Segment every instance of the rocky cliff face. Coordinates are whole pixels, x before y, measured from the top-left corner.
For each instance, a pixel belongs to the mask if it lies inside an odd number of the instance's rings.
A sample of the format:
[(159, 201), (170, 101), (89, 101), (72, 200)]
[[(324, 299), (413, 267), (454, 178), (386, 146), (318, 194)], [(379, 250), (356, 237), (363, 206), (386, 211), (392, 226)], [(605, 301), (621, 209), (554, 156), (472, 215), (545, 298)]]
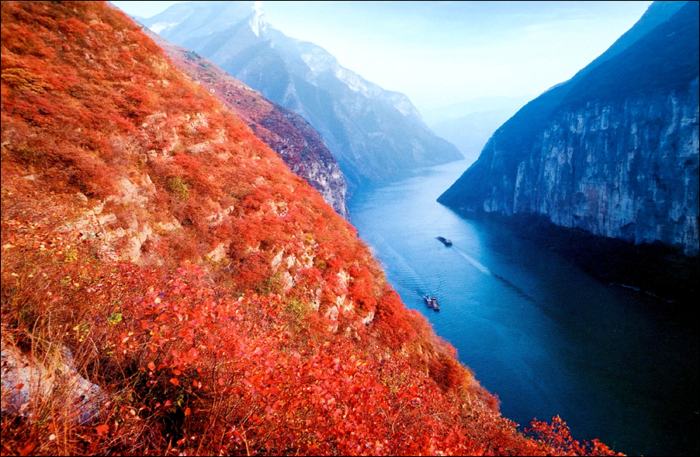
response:
[(196, 82), (201, 84), (250, 126), (256, 135), (281, 156), (292, 172), (303, 178), (322, 195), (324, 199), (343, 218), (348, 219), (349, 215), (345, 199), (347, 188), (343, 174), (338, 164), (313, 127), (292, 111), (267, 100), (259, 93), (229, 75), (213, 63), (193, 52), (172, 44), (151, 31), (146, 32), (160, 47), (164, 49), (173, 62)]
[(502, 214), (529, 213), (543, 214), (558, 225), (583, 229), (595, 234), (628, 240), (637, 243), (658, 241), (681, 246), (688, 255), (698, 252), (698, 3), (689, 3), (674, 11), (655, 3), (641, 20), (607, 52), (566, 83), (553, 88), (524, 107), (493, 135), (476, 163), (437, 200), (444, 204), (465, 211), (497, 212)]
[(674, 245), (682, 245), (689, 251), (698, 251), (698, 81), (696, 77), (686, 93), (635, 97), (620, 103), (591, 103), (582, 108), (564, 111), (553, 118), (550, 125), (542, 134), (541, 143), (528, 159), (519, 163), (514, 184), (512, 206), (502, 199), (489, 199), (484, 204), (485, 210), (505, 212), (528, 212), (548, 215), (552, 222), (565, 227), (580, 228), (595, 234), (641, 242), (659, 241)]

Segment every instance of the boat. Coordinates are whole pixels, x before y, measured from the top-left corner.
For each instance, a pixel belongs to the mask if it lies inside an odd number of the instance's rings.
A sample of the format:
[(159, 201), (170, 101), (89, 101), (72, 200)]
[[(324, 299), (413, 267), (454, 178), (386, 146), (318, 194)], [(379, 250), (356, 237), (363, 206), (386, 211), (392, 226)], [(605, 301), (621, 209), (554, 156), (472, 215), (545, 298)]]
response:
[(437, 239), (442, 242), (445, 246), (452, 246), (452, 241), (441, 236), (438, 236)]
[(435, 311), (439, 311), (439, 307), (436, 296), (430, 297), (427, 293), (424, 298), (426, 305), (430, 308), (434, 309)]

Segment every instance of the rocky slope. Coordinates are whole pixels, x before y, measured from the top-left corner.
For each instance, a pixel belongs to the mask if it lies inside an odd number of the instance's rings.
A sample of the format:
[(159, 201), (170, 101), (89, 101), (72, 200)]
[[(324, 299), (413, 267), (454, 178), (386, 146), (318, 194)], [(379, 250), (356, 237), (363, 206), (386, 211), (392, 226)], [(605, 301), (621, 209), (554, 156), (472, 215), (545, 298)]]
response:
[(527, 105), (500, 128), (488, 142), (479, 159), (459, 180), (437, 200), (444, 204), (462, 210), (505, 214), (528, 213), (542, 214), (557, 225), (583, 229), (595, 234), (624, 239), (637, 243), (658, 241), (682, 247), (689, 255), (698, 252), (698, 37), (697, 3), (656, 2), (652, 5), (642, 19), (604, 54), (569, 81), (553, 88)]
[(320, 192), (326, 202), (334, 208), (343, 218), (348, 219), (349, 215), (345, 199), (347, 188), (342, 172), (336, 160), (326, 147), (316, 131), (305, 121), (293, 112), (281, 106), (267, 100), (259, 93), (229, 75), (214, 64), (196, 53), (170, 43), (151, 31), (146, 30), (147, 35), (164, 49), (171, 60), (197, 83), (201, 84), (250, 126), (258, 137), (279, 154), (294, 173), (303, 178), (313, 187)]
[(335, 212), (237, 117), (205, 89), (189, 80), (141, 30), (123, 14), (99, 2), (2, 2), (1, 154), (2, 338), (2, 454), (224, 455), (229, 454), (525, 454), (609, 452), (600, 442), (583, 445), (571, 440), (562, 421), (533, 424), (533, 438), (526, 437), (498, 413), (497, 399), (480, 387), (472, 374), (457, 362), (454, 348), (436, 336), (422, 316), (405, 308), (354, 229)]
[(456, 148), (430, 131), (406, 95), (385, 90), (338, 64), (337, 60), (322, 48), (311, 43), (295, 40), (267, 25), (259, 8), (254, 12), (251, 2), (231, 2), (226, 4), (210, 2), (178, 5), (144, 22), (165, 38), (209, 58), (227, 72), (262, 93), (265, 97), (294, 111), (309, 121), (321, 133), (325, 143), (336, 158), (351, 189), (359, 184), (380, 182), (419, 167), (443, 163), (463, 158)]

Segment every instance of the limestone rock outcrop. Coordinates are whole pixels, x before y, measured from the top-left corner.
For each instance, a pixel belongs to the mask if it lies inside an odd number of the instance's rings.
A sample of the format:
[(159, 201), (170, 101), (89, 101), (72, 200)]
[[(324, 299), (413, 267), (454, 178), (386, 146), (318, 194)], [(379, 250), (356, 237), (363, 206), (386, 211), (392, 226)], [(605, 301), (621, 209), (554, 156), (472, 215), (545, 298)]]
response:
[(30, 421), (35, 419), (45, 400), (50, 396), (63, 398), (66, 404), (58, 410), (69, 419), (81, 425), (90, 424), (97, 418), (101, 405), (107, 401), (107, 397), (99, 386), (88, 381), (76, 371), (71, 351), (64, 347), (56, 349), (51, 357), (47, 356), (44, 362), (36, 360), (21, 352), (17, 347), (3, 339), (1, 352), (2, 368), (2, 414), (24, 414)]
[(653, 4), (643, 18), (604, 54), (566, 83), (556, 86), (525, 106), (496, 132), (486, 145), (479, 159), (437, 201), (462, 211), (496, 213), (507, 215), (528, 213), (544, 215), (554, 224), (639, 243), (660, 242), (681, 247), (687, 255), (698, 253), (698, 155), (698, 4), (693, 2), (670, 5), (659, 1)]

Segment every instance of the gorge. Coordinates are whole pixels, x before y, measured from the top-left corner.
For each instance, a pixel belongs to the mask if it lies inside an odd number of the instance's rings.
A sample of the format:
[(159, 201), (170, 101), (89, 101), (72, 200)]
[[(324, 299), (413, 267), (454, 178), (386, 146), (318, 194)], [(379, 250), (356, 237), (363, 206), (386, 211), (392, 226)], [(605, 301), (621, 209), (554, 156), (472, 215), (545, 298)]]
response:
[[(433, 133), (407, 95), (369, 82), (317, 44), (292, 38), (267, 23), (260, 2), (178, 3), (152, 17), (132, 20), (111, 4), (100, 2), (2, 2), (2, 410), (3, 454), (226, 455), (230, 454), (536, 455), (697, 454), (698, 346), (696, 321), (688, 318), (698, 282), (698, 103), (696, 2), (655, 2), (633, 28), (577, 75), (528, 103), (493, 134), (476, 163), (457, 179), (468, 163), (454, 146)], [(432, 9), (444, 11), (440, 30), (479, 22), (473, 14), (492, 3), (415, 5), (420, 21), (402, 23), (402, 15), (381, 19), (421, 36)], [(477, 144), (511, 104), (470, 113), (494, 113), (466, 144)], [(439, 298), (440, 312), (425, 308), (424, 294)], [(394, 4), (342, 5), (384, 11)], [(600, 274), (581, 268), (582, 250)], [(636, 281), (619, 280), (617, 272), (635, 270)]]
[(288, 37), (268, 24), (261, 8), (253, 8), (253, 2), (200, 2), (174, 5), (162, 13), (144, 21), (144, 25), (154, 28), (165, 39), (196, 52), (211, 60), (228, 73), (257, 90), (270, 100), (292, 110), (303, 117), (320, 132), (326, 145), (338, 161), (351, 191), (362, 184), (375, 183), (398, 177), (417, 167), (449, 162), (463, 158), (456, 147), (436, 135), (426, 126), (417, 110), (404, 94), (385, 90), (340, 65), (335, 58), (320, 46)]
[[(550, 417), (555, 410), (581, 438), (597, 437), (627, 455), (693, 455), (698, 445), (691, 438), (697, 425), (692, 405), (697, 405), (698, 368), (691, 362), (700, 356), (696, 323), (687, 318), (687, 310), (679, 310), (660, 299), (592, 277), (571, 260), (534, 241), (522, 238), (517, 229), (496, 220), (463, 217), (435, 201), (440, 192), (460, 175), (460, 162), (423, 169), (412, 177), (384, 186), (366, 188), (350, 202), (351, 220), (364, 240), (374, 248), (390, 280), (408, 308), (418, 310), (430, 320), (436, 332), (456, 346), (460, 360), (471, 367), (488, 390), (498, 393), (503, 414), (523, 425), (533, 417)], [(426, 307), (421, 297), (427, 293), (437, 296), (441, 307), (439, 314)], [(435, 238), (438, 233), (452, 240), (453, 246), (447, 249)]]

